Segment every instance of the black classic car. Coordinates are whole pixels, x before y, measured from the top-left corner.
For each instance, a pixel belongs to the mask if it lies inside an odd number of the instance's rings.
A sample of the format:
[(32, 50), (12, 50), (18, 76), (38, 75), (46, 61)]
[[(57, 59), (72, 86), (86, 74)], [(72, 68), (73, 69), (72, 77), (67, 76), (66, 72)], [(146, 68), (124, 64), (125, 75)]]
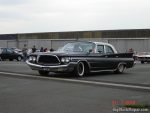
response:
[(82, 76), (86, 75), (91, 72), (108, 71), (113, 71), (116, 73), (123, 73), (126, 68), (132, 68), (134, 65), (133, 53), (117, 53), (116, 49), (110, 44), (106, 43), (98, 42), (86, 42), (82, 41), (80, 42), (75, 42), (66, 44), (65, 46), (60, 49), (57, 50), (57, 51), (50, 53), (39, 53), (31, 54), (26, 62), (33, 70), (38, 70), (40, 75), (48, 75), (50, 71), (51, 72), (55, 72), (58, 73), (62, 72), (66, 73), (70, 73), (74, 74), (78, 76)]
[(15, 60), (20, 61), (24, 58), (23, 57), (22, 53), (19, 52), (12, 48), (0, 48), (0, 60), (6, 60), (7, 59), (11, 61), (15, 59)]

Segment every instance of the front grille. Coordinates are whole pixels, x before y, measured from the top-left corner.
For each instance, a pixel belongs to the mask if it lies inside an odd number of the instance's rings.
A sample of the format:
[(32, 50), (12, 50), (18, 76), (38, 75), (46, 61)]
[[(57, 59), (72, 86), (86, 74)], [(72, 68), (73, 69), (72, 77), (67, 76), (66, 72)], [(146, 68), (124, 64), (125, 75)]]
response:
[(40, 55), (38, 61), (38, 63), (51, 64), (55, 64), (60, 63), (58, 57), (51, 55)]

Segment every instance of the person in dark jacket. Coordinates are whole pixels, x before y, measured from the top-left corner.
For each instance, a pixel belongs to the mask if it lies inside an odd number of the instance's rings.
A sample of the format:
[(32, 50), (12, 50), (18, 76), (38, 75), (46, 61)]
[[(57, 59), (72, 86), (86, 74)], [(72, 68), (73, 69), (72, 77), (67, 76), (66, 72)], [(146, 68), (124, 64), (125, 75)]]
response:
[(40, 49), (40, 52), (44, 52), (44, 48), (42, 46)]
[(32, 53), (35, 53), (36, 51), (36, 49), (35, 44), (32, 49)]

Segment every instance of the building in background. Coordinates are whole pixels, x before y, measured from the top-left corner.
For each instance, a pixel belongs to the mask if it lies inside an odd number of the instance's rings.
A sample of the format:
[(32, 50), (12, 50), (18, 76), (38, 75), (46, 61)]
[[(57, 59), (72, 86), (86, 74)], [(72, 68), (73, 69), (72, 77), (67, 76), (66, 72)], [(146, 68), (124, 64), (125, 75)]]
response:
[(129, 29), (125, 30), (106, 30), (88, 31), (77, 31), (59, 32), (52, 32), (34, 33), (29, 33), (11, 34), (1, 34), (0, 37), (0, 47), (16, 47), (22, 49), (24, 44), (26, 44), (28, 48), (32, 48), (34, 44), (36, 47), (40, 49), (40, 47), (50, 48), (54, 48), (55, 50), (67, 43), (70, 42), (79, 40), (96, 41), (100, 41), (107, 42), (112, 44), (117, 48), (119, 52), (123, 52), (128, 51), (129, 48), (133, 48), (136, 51), (150, 51), (150, 29)]

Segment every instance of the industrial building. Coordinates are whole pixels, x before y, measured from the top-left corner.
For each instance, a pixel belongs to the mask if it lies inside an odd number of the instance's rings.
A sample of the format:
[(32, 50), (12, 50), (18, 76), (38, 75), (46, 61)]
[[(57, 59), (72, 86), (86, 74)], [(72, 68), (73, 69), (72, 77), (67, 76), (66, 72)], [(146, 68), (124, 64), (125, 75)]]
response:
[(107, 42), (112, 44), (116, 47), (119, 52), (124, 52), (128, 50), (129, 48), (133, 48), (134, 50), (139, 52), (142, 51), (150, 51), (150, 29), (127, 29), (123, 30), (105, 30), (87, 31), (75, 31), (57, 32), (52, 32), (34, 33), (28, 33), (10, 34), (1, 34), (0, 37), (0, 47), (16, 47), (22, 49), (24, 44), (27, 44), (28, 48), (32, 48), (34, 44), (38, 48), (42, 47), (49, 48), (54, 48), (55, 50), (67, 43), (70, 42), (79, 40), (96, 41), (100, 41)]

